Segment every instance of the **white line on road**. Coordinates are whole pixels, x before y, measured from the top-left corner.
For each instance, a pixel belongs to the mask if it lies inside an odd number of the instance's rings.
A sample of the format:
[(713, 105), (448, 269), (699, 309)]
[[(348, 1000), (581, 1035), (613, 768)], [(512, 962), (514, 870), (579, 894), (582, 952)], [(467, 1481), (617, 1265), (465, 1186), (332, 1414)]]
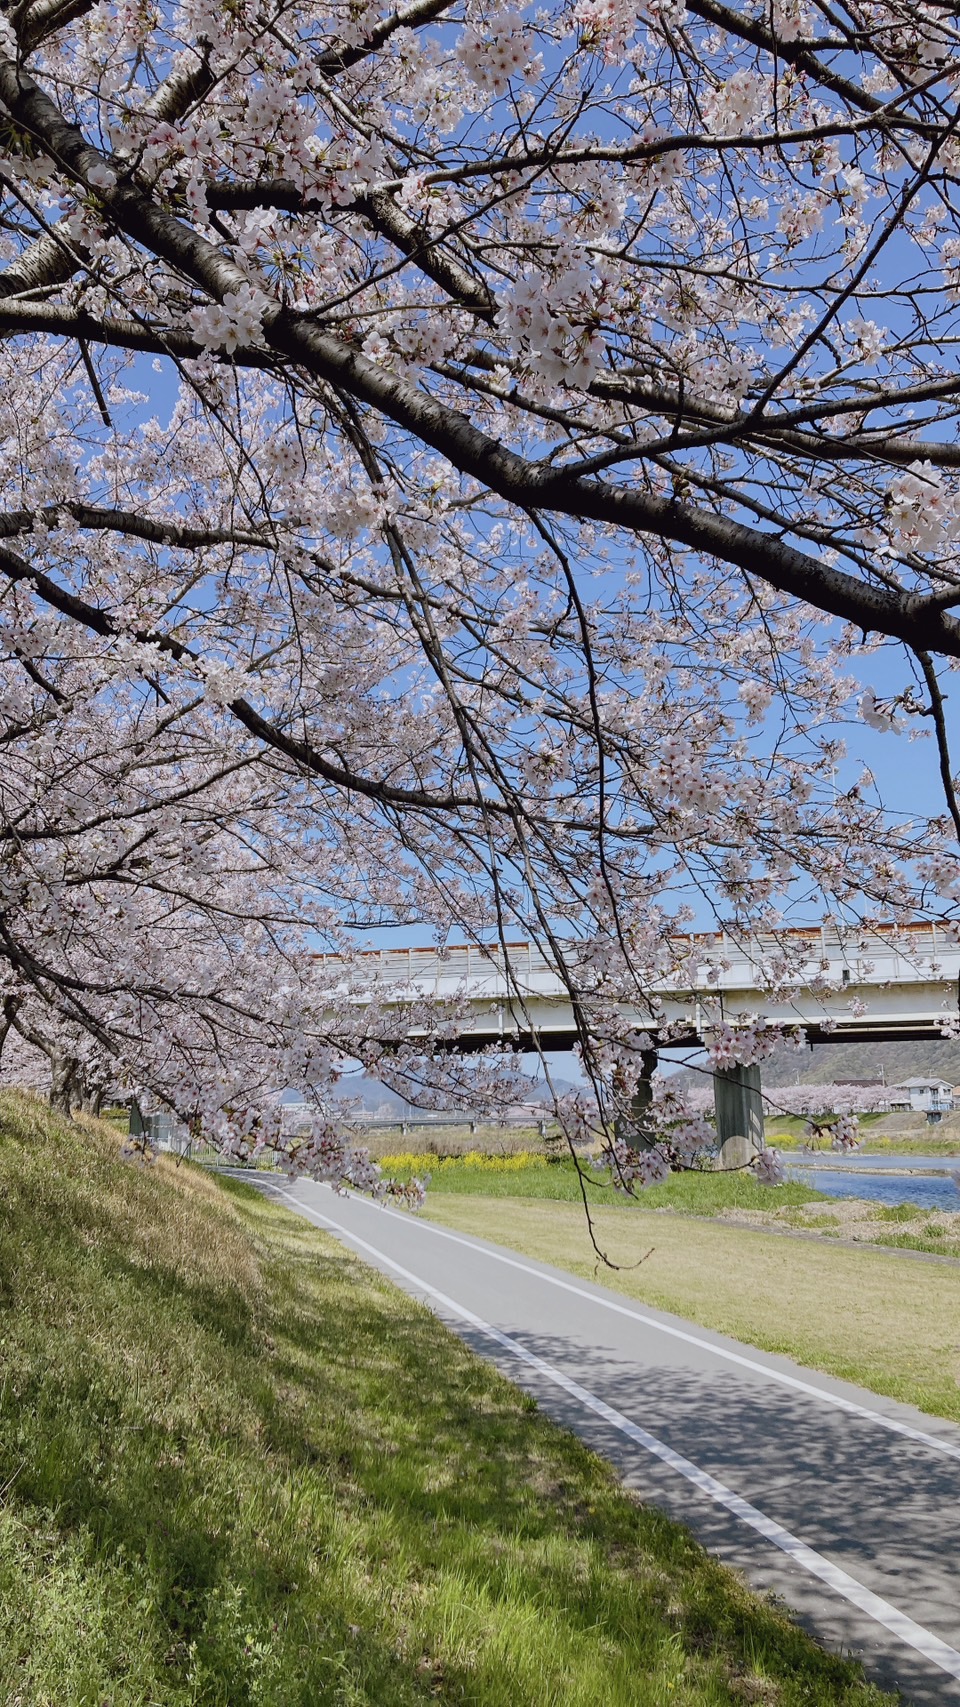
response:
[(960, 1652), (824, 1557), (763, 1512), (565, 1374), (337, 1222), (308, 1208), (290, 1192), (274, 1187), (306, 1217), (339, 1234), (364, 1251), (572, 1397), (616, 1430), (680, 1474), (708, 1497), (779, 1548), (796, 1563), (951, 1677), (960, 1682)]
[[(428, 1220), (416, 1222), (438, 1237), (477, 1251), (506, 1266), (534, 1276), (544, 1282), (637, 1322), (670, 1337), (708, 1352), (718, 1358), (760, 1374), (770, 1380), (806, 1394), (843, 1411), (874, 1423), (892, 1432), (924, 1444), (960, 1462), (960, 1446), (849, 1399), (664, 1322), (639, 1310), (620, 1304), (598, 1292), (593, 1292), (474, 1240), (439, 1228)], [(409, 1225), (409, 1215), (355, 1196), (353, 1200)]]
[[(862, 1404), (660, 1320), (642, 1311), (616, 1302), (599, 1291), (592, 1291), (511, 1256), (493, 1247), (441, 1228), (426, 1219), (415, 1222), (435, 1236), (482, 1254), (503, 1265), (535, 1277), (543, 1282), (710, 1354), (725, 1361), (759, 1374), (771, 1381), (813, 1397), (848, 1414), (856, 1416), (901, 1436), (922, 1444), (960, 1462), (960, 1447), (944, 1439)], [(409, 1212), (399, 1212), (352, 1193), (351, 1200), (407, 1225), (411, 1224)], [(236, 1173), (237, 1177), (249, 1179), (249, 1169), (222, 1169), (218, 1171)], [(293, 1196), (284, 1190), (282, 1195)]]

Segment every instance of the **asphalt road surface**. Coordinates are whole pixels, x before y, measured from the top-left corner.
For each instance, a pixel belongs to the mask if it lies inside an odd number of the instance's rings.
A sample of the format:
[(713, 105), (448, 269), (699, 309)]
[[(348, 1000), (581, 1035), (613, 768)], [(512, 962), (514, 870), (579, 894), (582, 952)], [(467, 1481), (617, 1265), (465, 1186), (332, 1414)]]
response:
[(741, 1571), (754, 1587), (772, 1591), (829, 1647), (857, 1654), (874, 1680), (921, 1707), (960, 1707), (960, 1427), (726, 1338), (500, 1247), (435, 1226), (428, 1221), (308, 1182), (278, 1185), (261, 1176), (254, 1182), (344, 1243), (431, 1309), (475, 1349), (536, 1398), (543, 1410), (615, 1464), (627, 1486), (688, 1524), (710, 1549)]

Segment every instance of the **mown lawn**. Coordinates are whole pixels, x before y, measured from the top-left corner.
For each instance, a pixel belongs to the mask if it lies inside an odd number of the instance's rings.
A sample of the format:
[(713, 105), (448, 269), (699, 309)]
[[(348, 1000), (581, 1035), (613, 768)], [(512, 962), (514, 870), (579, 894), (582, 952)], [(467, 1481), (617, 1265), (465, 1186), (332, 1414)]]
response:
[(340, 1707), (396, 1707), (437, 1701), (491, 1707), (701, 1707), (762, 1702), (767, 1707), (879, 1707), (882, 1698), (848, 1662), (829, 1656), (708, 1558), (683, 1529), (624, 1494), (611, 1472), (419, 1307), (317, 1231), (251, 1192), (166, 1163), (144, 1172), (118, 1161), (116, 1137), (69, 1127), (25, 1100), (6, 1096), (0, 1111), (0, 1701), (20, 1707)]

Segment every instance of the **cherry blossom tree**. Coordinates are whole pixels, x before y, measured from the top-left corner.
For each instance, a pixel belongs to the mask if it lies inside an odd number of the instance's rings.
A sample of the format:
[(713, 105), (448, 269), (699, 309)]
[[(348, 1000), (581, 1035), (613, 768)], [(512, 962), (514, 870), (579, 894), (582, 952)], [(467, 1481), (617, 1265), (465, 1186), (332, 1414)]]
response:
[(770, 1097), (776, 1112), (802, 1115), (806, 1119), (804, 1138), (805, 1148), (818, 1149), (827, 1145), (835, 1151), (848, 1152), (860, 1148), (860, 1115), (889, 1112), (889, 1093), (884, 1085), (827, 1084), (821, 1085), (798, 1085), (778, 1088)]
[[(442, 941), (535, 939), (568, 981), (590, 1087), (558, 1107), (571, 1141), (613, 1126), (664, 1041), (656, 982), (694, 983), (705, 952), (682, 935), (709, 915), (742, 940), (772, 939), (771, 988), (809, 981), (785, 922), (826, 913), (855, 931), (957, 913), (959, 825), (942, 679), (960, 657), (958, 388), (958, 40), (951, 10), (930, 0), (776, 0), (737, 8), (716, 0), (583, 0), (528, 10), (476, 0), (415, 0), (394, 10), (302, 0), (187, 0), (178, 7), (82, 0), (19, 0), (0, 26), (0, 330), (7, 360), (0, 406), (0, 804), (3, 989), (7, 1032), (68, 1062), (84, 1096), (112, 1077), (189, 1112), (229, 1145), (283, 1143), (264, 1099), (283, 1084), (310, 1085), (319, 1115), (296, 1165), (359, 1179), (338, 1075), (347, 1057), (439, 1095), (515, 1096), (514, 1062), (489, 1060), (471, 1077), (449, 1051), (455, 1011), (407, 1015), (424, 1044), (387, 1049), (383, 999), (350, 956), (369, 927), (418, 923)], [(886, 811), (874, 776), (847, 756), (850, 727), (902, 739), (929, 729), (938, 753), (943, 798), (909, 820)], [(760, 1058), (777, 1040), (715, 1013), (707, 1040), (717, 1064)], [(663, 1113), (681, 1162), (705, 1142), (695, 1114)], [(356, 974), (348, 996), (311, 956), (317, 948), (343, 955)]]

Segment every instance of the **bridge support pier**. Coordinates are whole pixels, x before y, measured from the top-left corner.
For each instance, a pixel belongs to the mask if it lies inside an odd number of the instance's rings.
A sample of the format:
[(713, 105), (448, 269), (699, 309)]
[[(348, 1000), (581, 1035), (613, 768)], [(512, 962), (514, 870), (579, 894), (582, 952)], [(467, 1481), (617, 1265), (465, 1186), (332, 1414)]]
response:
[(764, 1147), (764, 1124), (760, 1069), (758, 1065), (747, 1066), (739, 1064), (729, 1068), (715, 1070), (714, 1087), (717, 1138), (720, 1148), (720, 1166), (730, 1168), (742, 1166)]
[(658, 1067), (658, 1055), (655, 1049), (643, 1051), (641, 1055), (641, 1076), (627, 1111), (618, 1117), (615, 1124), (615, 1133), (618, 1140), (622, 1140), (629, 1148), (640, 1150), (653, 1149), (655, 1142), (649, 1113), (653, 1098), (652, 1079)]

